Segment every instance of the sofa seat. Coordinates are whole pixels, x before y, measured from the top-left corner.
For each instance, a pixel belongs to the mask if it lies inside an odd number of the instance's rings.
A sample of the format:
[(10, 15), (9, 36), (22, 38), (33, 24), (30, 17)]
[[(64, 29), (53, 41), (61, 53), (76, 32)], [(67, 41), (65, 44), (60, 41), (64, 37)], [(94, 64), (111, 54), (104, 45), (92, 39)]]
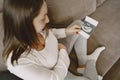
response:
[[(91, 36), (88, 42), (88, 53), (91, 53), (95, 48), (96, 47), (100, 45), (102, 45), (106, 46), (106, 50), (101, 54), (97, 62), (97, 68), (98, 72), (102, 75), (105, 75), (106, 73), (120, 57), (120, 44), (119, 46), (120, 40), (120, 0), (107, 0), (103, 5), (98, 8), (97, 9), (92, 15), (89, 15), (93, 18), (99, 21), (98, 27), (96, 29)], [(95, 45), (92, 45), (93, 44)]]

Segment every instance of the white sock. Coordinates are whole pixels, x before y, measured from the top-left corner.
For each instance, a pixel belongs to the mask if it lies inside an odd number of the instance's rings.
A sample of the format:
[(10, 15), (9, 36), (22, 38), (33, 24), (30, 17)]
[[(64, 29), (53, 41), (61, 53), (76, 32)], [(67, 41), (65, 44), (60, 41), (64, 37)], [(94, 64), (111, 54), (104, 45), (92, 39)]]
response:
[(105, 47), (103, 45), (102, 47), (98, 47), (92, 54), (87, 56), (87, 57), (90, 61), (90, 59), (96, 60), (94, 61), (96, 62), (100, 54), (104, 49), (105, 51)]
[(83, 74), (85, 69), (86, 68), (77, 68), (77, 72)]
[(104, 78), (102, 76), (98, 75), (98, 80), (102, 80)]

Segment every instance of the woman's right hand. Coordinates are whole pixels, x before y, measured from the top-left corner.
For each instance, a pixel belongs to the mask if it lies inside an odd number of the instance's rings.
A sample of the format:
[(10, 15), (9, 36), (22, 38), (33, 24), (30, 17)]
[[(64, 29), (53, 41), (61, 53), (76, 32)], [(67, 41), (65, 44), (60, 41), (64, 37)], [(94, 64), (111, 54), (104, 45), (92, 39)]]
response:
[(77, 33), (78, 35), (81, 29), (81, 26), (77, 25), (73, 25), (72, 27), (65, 28), (65, 32), (67, 36)]
[(58, 43), (58, 50), (63, 49), (67, 50), (67, 48), (65, 47), (66, 46), (61, 43)]

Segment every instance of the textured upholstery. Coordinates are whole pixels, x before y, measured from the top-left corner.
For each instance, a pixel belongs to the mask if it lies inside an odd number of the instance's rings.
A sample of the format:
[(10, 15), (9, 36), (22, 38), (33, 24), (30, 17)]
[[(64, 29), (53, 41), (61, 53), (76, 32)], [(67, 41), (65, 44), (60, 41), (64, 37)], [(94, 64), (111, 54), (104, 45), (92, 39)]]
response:
[(2, 44), (3, 38), (3, 28), (2, 17), (2, 13), (0, 13), (0, 71), (3, 70), (7, 69), (6, 68), (4, 63), (3, 62), (2, 56), (3, 48), (3, 42)]
[(0, 13), (2, 11), (3, 1), (4, 0), (0, 0)]
[(99, 6), (104, 2), (107, 0), (96, 0), (97, 4), (97, 6)]
[(85, 16), (90, 14), (94, 12), (96, 9), (96, 0), (59, 0), (61, 1), (55, 0), (46, 0), (48, 5), (49, 14), (50, 20), (51, 18), (51, 23), (54, 24), (61, 24), (71, 21), (75, 19), (81, 19), (85, 17)]

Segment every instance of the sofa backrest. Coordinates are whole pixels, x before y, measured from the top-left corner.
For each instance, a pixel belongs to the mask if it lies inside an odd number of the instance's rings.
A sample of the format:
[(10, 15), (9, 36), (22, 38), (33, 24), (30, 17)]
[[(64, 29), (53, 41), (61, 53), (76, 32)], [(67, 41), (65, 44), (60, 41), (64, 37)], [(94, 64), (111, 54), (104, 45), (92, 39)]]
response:
[[(85, 16), (90, 14), (95, 11), (97, 5), (98, 6), (100, 5), (105, 1), (107, 0), (60, 0), (58, 3), (58, 0), (45, 0), (47, 1), (50, 15), (51, 22), (55, 24), (61, 23), (65, 23), (75, 19), (79, 19), (77, 18), (81, 19), (85, 17)], [(2, 11), (3, 1), (4, 0), (0, 0), (0, 12)]]
[(106, 1), (107, 0), (96, 0), (97, 3), (97, 7), (101, 5), (102, 3)]
[(82, 19), (86, 16), (91, 14), (92, 13), (96, 10), (96, 0), (46, 0), (48, 5), (49, 15), (50, 20), (52, 24), (59, 24), (68, 23), (70, 21), (77, 19)]
[(3, 48), (3, 26), (2, 17), (2, 13), (0, 13), (0, 71), (7, 69), (6, 68), (5, 64), (4, 64), (2, 56)]
[(0, 13), (2, 11), (3, 1), (4, 0), (0, 0)]

